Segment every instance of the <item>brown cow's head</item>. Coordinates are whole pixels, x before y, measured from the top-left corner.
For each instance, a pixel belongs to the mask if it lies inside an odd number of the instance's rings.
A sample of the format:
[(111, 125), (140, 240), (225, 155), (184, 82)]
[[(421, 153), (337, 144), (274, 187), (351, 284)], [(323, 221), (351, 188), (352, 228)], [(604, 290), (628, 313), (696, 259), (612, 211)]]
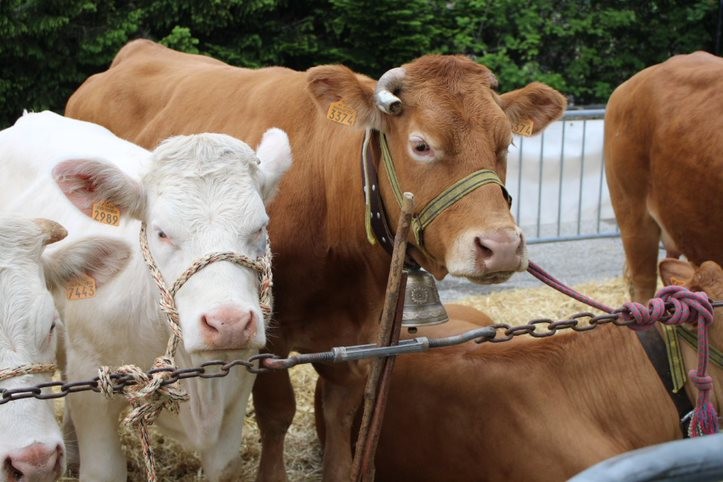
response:
[[(705, 261), (699, 267), (687, 261), (665, 257), (659, 264), (659, 271), (664, 285), (681, 285), (692, 291), (704, 291), (712, 299), (716, 301), (723, 300), (723, 268), (714, 261)], [(715, 319), (710, 332), (712, 346), (719, 349), (723, 347), (723, 308), (716, 308), (714, 312)]]
[[(533, 83), (521, 89), (500, 95), (495, 92), (497, 82), (490, 70), (463, 56), (447, 56), (429, 55), (390, 71), (381, 78), (379, 84), (342, 66), (320, 66), (308, 70), (308, 85), (313, 96), (325, 113), (332, 102), (341, 102), (356, 114), (355, 127), (378, 130), (386, 135), (402, 191), (411, 191), (415, 196), (416, 212), (453, 184), (471, 173), (484, 169), (495, 170), (503, 183), (505, 178), (507, 150), (512, 140), (513, 126), (525, 126), (534, 135), (563, 114), (566, 103), (562, 95), (544, 84)], [(477, 188), (442, 212), (424, 229), (424, 247), (412, 240), (410, 254), (439, 279), (450, 273), (480, 283), (494, 283), (506, 280), (513, 272), (527, 269), (527, 256), (523, 235), (512, 216), (500, 185), (492, 183)], [(381, 193), (391, 221), (397, 219), (399, 208), (389, 183), (388, 172), (380, 166)]]

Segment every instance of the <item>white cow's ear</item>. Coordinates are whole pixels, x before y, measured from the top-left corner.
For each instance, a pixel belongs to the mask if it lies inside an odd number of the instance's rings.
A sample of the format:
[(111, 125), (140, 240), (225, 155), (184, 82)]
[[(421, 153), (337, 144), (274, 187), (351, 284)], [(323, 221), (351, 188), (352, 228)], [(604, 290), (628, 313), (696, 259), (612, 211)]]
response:
[(75, 206), (88, 216), (92, 218), (93, 205), (102, 202), (109, 203), (118, 208), (123, 215), (128, 215), (137, 219), (143, 219), (145, 207), (145, 195), (141, 184), (124, 173), (115, 166), (101, 161), (85, 159), (73, 159), (61, 162), (54, 167), (52, 174), (54, 179), (65, 195)]
[(92, 277), (97, 288), (108, 282), (126, 267), (131, 257), (131, 249), (127, 243), (114, 239), (99, 237), (90, 237), (71, 244), (43, 257), (43, 264), (47, 286), (51, 289), (62, 288), (70, 281), (75, 280), (84, 275)]
[(290, 167), (292, 163), (292, 157), (290, 143), (287, 135), (283, 130), (276, 128), (271, 128), (265, 132), (257, 149), (257, 156), (260, 160), (261, 184), (261, 194), (265, 204), (267, 206), (277, 193), (279, 184), (283, 176)]

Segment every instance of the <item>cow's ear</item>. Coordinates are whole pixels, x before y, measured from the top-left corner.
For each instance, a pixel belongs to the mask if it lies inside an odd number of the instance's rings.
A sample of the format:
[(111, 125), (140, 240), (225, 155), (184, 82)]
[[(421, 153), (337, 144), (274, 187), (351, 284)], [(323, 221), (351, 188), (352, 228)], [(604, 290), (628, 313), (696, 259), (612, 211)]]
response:
[(292, 156), (290, 143), (287, 135), (283, 130), (276, 128), (271, 128), (265, 132), (256, 150), (257, 156), (260, 160), (261, 184), (261, 194), (265, 204), (267, 206), (277, 193), (279, 184), (283, 176), (291, 166), (292, 162)]
[(686, 261), (680, 260), (673, 258), (664, 258), (659, 264), (659, 272), (665, 286), (672, 285), (689, 286), (695, 273), (695, 266)]
[(567, 104), (566, 98), (561, 94), (547, 85), (537, 82), (533, 82), (522, 88), (500, 95), (500, 105), (505, 112), (512, 126), (513, 132), (524, 135), (533, 135), (538, 133), (553, 121), (562, 116)]
[(65, 246), (54, 252), (43, 256), (43, 264), (46, 281), (49, 289), (64, 288), (78, 280), (92, 278), (95, 288), (99, 288), (111, 280), (128, 265), (132, 255), (130, 246), (126, 243), (118, 240), (100, 237), (90, 237)]
[(116, 167), (103, 161), (84, 159), (73, 159), (59, 162), (53, 170), (52, 174), (55, 181), (68, 199), (87, 216), (94, 217), (94, 206), (103, 205), (107, 208), (105, 213), (113, 213), (116, 208), (122, 215), (126, 214), (137, 219), (143, 219), (145, 207), (145, 195), (141, 184), (124, 173)]
[(376, 107), (374, 96), (376, 81), (364, 76), (358, 75), (348, 68), (341, 65), (327, 65), (310, 68), (307, 72), (307, 87), (312, 97), (326, 117), (329, 123), (337, 123), (351, 127), (364, 129), (369, 128), (381, 130), (383, 126), (383, 113)]

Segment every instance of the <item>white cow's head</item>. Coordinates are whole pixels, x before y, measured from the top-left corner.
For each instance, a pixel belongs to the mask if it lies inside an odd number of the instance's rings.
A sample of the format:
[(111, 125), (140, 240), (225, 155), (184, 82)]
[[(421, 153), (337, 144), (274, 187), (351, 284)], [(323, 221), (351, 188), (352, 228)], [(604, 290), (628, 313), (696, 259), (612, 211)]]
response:
[[(94, 277), (98, 286), (106, 282), (125, 266), (130, 256), (130, 249), (121, 242), (96, 238), (79, 241), (43, 258), (41, 254), (46, 245), (63, 238), (67, 234), (61, 226), (49, 220), (31, 220), (2, 215), (0, 219), (0, 371), (32, 366), (55, 363), (57, 339), (62, 329), (62, 324), (48, 289), (61, 288), (81, 274)], [(64, 468), (64, 444), (55, 416), (53, 402), (30, 399), (7, 401), (0, 408), (0, 482), (49, 481), (57, 479)], [(0, 389), (7, 390), (27, 387), (51, 381), (52, 372), (45, 371), (10, 378), (0, 381)]]
[[(168, 287), (196, 260), (213, 252), (232, 252), (255, 259), (265, 254), (268, 218), (265, 208), (274, 195), (280, 179), (291, 164), (291, 153), (287, 135), (279, 129), (270, 129), (264, 136), (256, 154), (247, 144), (224, 134), (203, 134), (173, 137), (160, 144), (153, 153), (151, 165), (140, 183), (109, 164), (92, 160), (70, 160), (58, 164), (54, 170), (54, 177), (68, 198), (89, 216), (94, 202), (105, 201), (117, 206), (121, 213), (146, 222), (150, 249)], [(211, 264), (194, 275), (180, 289), (175, 298), (181, 324), (185, 348), (190, 353), (212, 350), (236, 350), (262, 347), (266, 343), (264, 319), (260, 308), (258, 279), (256, 271), (225, 261)]]

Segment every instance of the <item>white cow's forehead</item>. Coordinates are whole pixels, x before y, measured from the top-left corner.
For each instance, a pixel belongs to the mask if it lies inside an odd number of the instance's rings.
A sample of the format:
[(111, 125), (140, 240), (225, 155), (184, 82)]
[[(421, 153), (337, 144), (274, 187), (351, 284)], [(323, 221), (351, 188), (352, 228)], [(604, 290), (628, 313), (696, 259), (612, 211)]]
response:
[[(25, 353), (31, 355), (35, 353), (44, 339), (55, 315), (55, 309), (51, 295), (46, 288), (41, 266), (36, 263), (17, 263), (11, 267), (0, 269), (0, 364), (5, 364), (7, 357), (14, 358)], [(5, 352), (10, 349), (12, 353)]]
[(236, 178), (220, 175), (201, 179), (189, 178), (165, 180), (158, 191), (149, 193), (150, 221), (164, 224), (169, 230), (174, 226), (180, 230), (195, 231), (208, 228), (208, 226), (225, 226), (228, 230), (240, 233), (257, 229), (268, 220), (263, 202), (255, 184), (247, 177)]
[(258, 172), (258, 159), (252, 149), (243, 142), (223, 134), (207, 134), (189, 136), (177, 136), (164, 141), (153, 153), (152, 166), (143, 181), (152, 184), (159, 184), (163, 179), (184, 178), (194, 179), (224, 176), (241, 177), (249, 176), (255, 180)]
[(39, 261), (41, 253), (43, 249), (43, 240), (40, 228), (36, 225), (28, 220), (24, 220), (13, 218), (0, 217), (0, 266), (6, 266), (11, 265), (17, 260), (21, 260), (27, 263), (28, 260)]

